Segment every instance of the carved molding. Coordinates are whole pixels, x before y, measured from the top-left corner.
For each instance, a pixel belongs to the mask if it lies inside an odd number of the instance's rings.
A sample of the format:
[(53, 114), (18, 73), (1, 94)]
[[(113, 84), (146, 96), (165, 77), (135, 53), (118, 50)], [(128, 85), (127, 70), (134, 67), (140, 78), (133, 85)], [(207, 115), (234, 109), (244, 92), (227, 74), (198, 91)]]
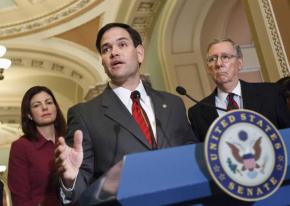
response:
[(149, 36), (148, 34), (151, 29), (152, 29), (156, 15), (158, 14), (158, 10), (161, 6), (164, 1), (160, 0), (143, 0), (138, 2), (135, 12), (134, 10), (131, 15), (132, 17), (131, 21), (128, 23), (130, 24), (139, 32), (143, 40), (144, 44), (145, 44)]
[(83, 80), (83, 76), (80, 72), (65, 66), (65, 64), (57, 63), (49, 60), (27, 57), (13, 56), (15, 57), (10, 57), (10, 58), (12, 62), (12, 66), (15, 66), (23, 68), (30, 68), (42, 71), (48, 71), (56, 74), (57, 75), (63, 75), (79, 81)]
[[(70, 58), (65, 57), (61, 56), (57, 56), (56, 54), (42, 53), (40, 51), (24, 50), (19, 50), (21, 49), (15, 50), (11, 49), (9, 54), (7, 56), (12, 62), (13, 69), (25, 69), (27, 68), (36, 70), (36, 72), (48, 72), (52, 75), (59, 76), (70, 79), (76, 82), (85, 90), (86, 90), (93, 84), (97, 81), (97, 77), (88, 70), (85, 65), (83, 65), (79, 62)], [(21, 53), (25, 53), (30, 55), (21, 56)]]
[[(20, 123), (20, 105), (19, 107), (5, 106), (0, 106), (0, 125), (4, 124), (2, 123), (16, 124)], [(1, 129), (3, 127), (1, 126), (0, 126)]]
[(89, 8), (100, 3), (102, 1), (100, 0), (78, 0), (71, 4), (72, 5), (67, 5), (63, 8), (49, 14), (50, 15), (46, 15), (24, 22), (20, 22), (20, 23), (2, 26), (0, 28), (0, 39), (8, 38), (11, 36), (15, 36), (43, 29), (59, 23), (65, 20), (69, 20), (69, 18), (75, 17), (79, 13), (85, 11)]
[(101, 84), (96, 84), (94, 87), (90, 88), (85, 96), (85, 101), (87, 101), (97, 96), (103, 92), (107, 85), (107, 83), (99, 83)]
[(279, 68), (278, 68), (283, 77), (288, 76), (290, 75), (289, 72), (289, 64), (287, 60), (287, 56), (284, 48), (276, 21), (270, 0), (261, 0), (262, 8), (263, 15), (265, 16), (268, 33), (270, 36), (271, 41), (276, 60), (277, 60), (279, 64)]

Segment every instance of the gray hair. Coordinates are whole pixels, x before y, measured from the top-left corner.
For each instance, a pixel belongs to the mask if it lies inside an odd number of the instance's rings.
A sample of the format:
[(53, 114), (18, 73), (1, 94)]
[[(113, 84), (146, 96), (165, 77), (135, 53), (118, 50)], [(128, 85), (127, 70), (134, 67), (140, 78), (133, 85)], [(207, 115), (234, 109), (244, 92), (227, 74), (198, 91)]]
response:
[(228, 38), (225, 38), (221, 39), (215, 39), (211, 42), (208, 44), (207, 53), (207, 55), (209, 50), (213, 45), (223, 42), (227, 42), (231, 43), (236, 52), (237, 57), (239, 58), (243, 58), (243, 55), (241, 50), (240, 45), (239, 45), (232, 40), (233, 39)]

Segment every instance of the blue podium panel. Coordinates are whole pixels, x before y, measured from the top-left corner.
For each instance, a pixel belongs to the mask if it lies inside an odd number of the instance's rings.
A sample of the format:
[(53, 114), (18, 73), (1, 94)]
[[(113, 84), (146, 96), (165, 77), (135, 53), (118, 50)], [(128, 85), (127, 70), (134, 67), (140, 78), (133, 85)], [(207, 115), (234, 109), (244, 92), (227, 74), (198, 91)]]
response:
[[(176, 148), (165, 149), (151, 152), (139, 153), (126, 156), (124, 160), (124, 165), (122, 171), (120, 186), (117, 199), (124, 205), (161, 205), (191, 200), (197, 198), (209, 196), (211, 193), (208, 181), (208, 173), (205, 173), (206, 169), (203, 163), (203, 172), (198, 164), (191, 164), (197, 159), (195, 155), (197, 148), (195, 145), (189, 145)], [(200, 154), (202, 159), (203, 154)], [(201, 143), (199, 146), (203, 146)]]
[[(278, 191), (277, 191), (271, 196), (263, 200), (255, 202), (253, 205), (256, 206), (271, 206), (276, 205), (274, 206), (283, 205), (290, 205), (290, 167), (289, 152), (288, 154), (288, 163), (287, 172), (285, 178), (285, 184), (280, 187)], [(287, 151), (290, 151), (290, 129), (282, 129), (284, 130), (279, 130), (280, 133), (283, 138)]]
[[(206, 205), (209, 203), (217, 205), (227, 202), (227, 205), (242, 205), (242, 201), (234, 199), (222, 192), (212, 181), (207, 170), (204, 158), (204, 144), (196, 144), (148, 152), (132, 154), (125, 156), (117, 199), (122, 205), (129, 206), (146, 206), (163, 205), (190, 202), (194, 205)], [(259, 206), (286, 205), (290, 205), (290, 162), (288, 156), (288, 164), (286, 178), (288, 182), (272, 195), (266, 199), (252, 203), (251, 205)], [(280, 130), (288, 151), (290, 151), (290, 129)]]

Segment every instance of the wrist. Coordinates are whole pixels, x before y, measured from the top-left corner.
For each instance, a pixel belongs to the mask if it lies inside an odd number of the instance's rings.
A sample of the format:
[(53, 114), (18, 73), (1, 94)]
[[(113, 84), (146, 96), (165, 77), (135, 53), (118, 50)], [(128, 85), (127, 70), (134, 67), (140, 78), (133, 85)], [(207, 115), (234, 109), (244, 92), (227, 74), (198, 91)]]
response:
[(79, 170), (77, 170), (74, 174), (68, 175), (63, 174), (61, 177), (61, 180), (63, 184), (66, 188), (72, 188), (74, 185), (76, 181), (78, 174)]

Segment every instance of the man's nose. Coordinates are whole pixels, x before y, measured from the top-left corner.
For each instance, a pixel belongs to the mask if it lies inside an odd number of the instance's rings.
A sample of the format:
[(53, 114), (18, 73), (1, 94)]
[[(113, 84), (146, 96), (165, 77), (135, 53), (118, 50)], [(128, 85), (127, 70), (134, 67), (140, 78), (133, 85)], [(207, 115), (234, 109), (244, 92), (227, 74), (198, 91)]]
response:
[(222, 61), (221, 57), (218, 56), (216, 61), (216, 65), (219, 67), (223, 65), (223, 61)]
[(117, 46), (113, 46), (112, 48), (111, 55), (113, 57), (119, 55), (120, 50), (119, 49)]

